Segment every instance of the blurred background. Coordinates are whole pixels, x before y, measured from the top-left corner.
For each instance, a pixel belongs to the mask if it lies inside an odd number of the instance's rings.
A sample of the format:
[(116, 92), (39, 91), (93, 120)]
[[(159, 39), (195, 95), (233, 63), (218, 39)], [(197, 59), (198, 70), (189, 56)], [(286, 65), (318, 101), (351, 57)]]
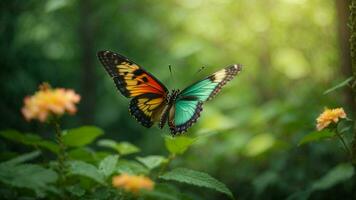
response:
[[(50, 138), (49, 129), (36, 122), (26, 123), (20, 112), (24, 97), (35, 92), (39, 84), (45, 81), (56, 87), (74, 88), (82, 97), (78, 113), (75, 117), (63, 117), (64, 127), (71, 128), (82, 124), (95, 125), (104, 128), (107, 138), (129, 141), (140, 147), (142, 155), (155, 154), (166, 154), (162, 135), (169, 134), (168, 129), (161, 130), (156, 127), (147, 129), (139, 125), (128, 113), (128, 100), (119, 93), (97, 58), (96, 52), (100, 50), (110, 50), (124, 55), (141, 65), (172, 89), (181, 89), (219, 69), (233, 63), (244, 64), (243, 72), (225, 87), (215, 99), (205, 105), (200, 121), (185, 135), (201, 139), (184, 155), (173, 162), (174, 166), (182, 166), (207, 172), (226, 184), (239, 199), (284, 199), (303, 190), (337, 164), (347, 160), (339, 141), (335, 140), (298, 146), (299, 139), (315, 129), (315, 119), (325, 107), (343, 106), (351, 118), (356, 109), (352, 103), (351, 92), (344, 88), (324, 96), (323, 92), (351, 75), (347, 24), (348, 16), (348, 1), (344, 0), (238, 0), (179, 0), (169, 1), (147, 0), (36, 0), (6, 0), (0, 2), (0, 37), (1, 42), (0, 129), (10, 128), (37, 133)], [(321, 192), (314, 192), (310, 199), (348, 199), (355, 191), (350, 180)], [(190, 191), (209, 199), (219, 199), (219, 194), (198, 189)], [(2, 143), (2, 148), (20, 152), (22, 147)], [(173, 79), (170, 75), (168, 65), (172, 65)]]

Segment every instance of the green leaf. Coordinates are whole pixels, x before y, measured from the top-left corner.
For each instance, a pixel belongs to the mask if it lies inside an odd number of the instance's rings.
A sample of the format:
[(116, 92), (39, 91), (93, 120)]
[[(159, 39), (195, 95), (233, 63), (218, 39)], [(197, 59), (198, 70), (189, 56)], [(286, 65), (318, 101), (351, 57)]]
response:
[(141, 157), (137, 157), (136, 159), (140, 162), (144, 164), (145, 166), (151, 170), (159, 166), (166, 161), (168, 160), (165, 157), (156, 155), (151, 155), (153, 156)]
[(293, 193), (289, 196), (288, 196), (287, 200), (308, 200), (308, 199), (312, 192), (312, 189), (309, 189), (305, 191), (298, 191), (294, 193)]
[(15, 130), (9, 129), (10, 130), (6, 130), (0, 131), (0, 135), (5, 138), (12, 141), (22, 143), (23, 143), (26, 141), (24, 140), (25, 138), (27, 136)]
[(69, 164), (69, 173), (73, 175), (78, 175), (87, 177), (92, 179), (99, 183), (104, 184), (105, 184), (104, 176), (100, 173), (99, 172), (97, 168), (93, 165), (82, 161), (70, 161)]
[(12, 159), (5, 162), (1, 163), (1, 165), (14, 165), (18, 164), (34, 159), (40, 155), (42, 153), (39, 151), (33, 151), (33, 152), (25, 154), (23, 154)]
[(337, 131), (341, 134), (352, 134), (353, 126), (354, 121), (350, 120), (342, 119), (337, 123)]
[(81, 184), (74, 184), (76, 185), (71, 185), (66, 187), (66, 190), (71, 193), (71, 194), (75, 196), (80, 197), (84, 195), (86, 191), (79, 185)]
[(100, 188), (95, 188), (94, 190), (90, 192), (90, 194), (85, 195), (85, 198), (79, 198), (85, 200), (87, 199), (90, 200), (128, 200), (139, 199), (141, 200), (143, 198), (131, 198), (125, 195), (124, 198), (121, 192), (121, 195), (116, 188), (106, 187), (98, 187)]
[(317, 141), (328, 138), (331, 138), (335, 136), (335, 133), (331, 131), (325, 129), (321, 131), (315, 131), (306, 135), (302, 138), (298, 144), (299, 145), (301, 145), (312, 142)]
[(338, 84), (327, 90), (323, 93), (325, 95), (333, 91), (345, 86), (354, 79), (353, 78), (352, 76), (348, 78), (342, 82)]
[(40, 147), (48, 150), (54, 153), (58, 153), (59, 149), (58, 145), (51, 141), (46, 140), (37, 135), (26, 133), (28, 134), (23, 134), (15, 130), (3, 130), (5, 131), (0, 131), (0, 136), (1, 136), (9, 140), (23, 144), (32, 146), (36, 147)]
[(171, 180), (175, 181), (189, 184), (216, 190), (217, 191), (221, 192), (227, 195), (231, 198), (233, 199), (233, 195), (229, 189), (222, 183), (209, 175), (209, 174), (192, 170), (190, 169), (181, 168), (177, 168), (160, 176), (161, 179), (167, 180)]
[(140, 150), (139, 148), (132, 144), (128, 142), (121, 142), (117, 144), (117, 148), (118, 152), (122, 155), (125, 155), (139, 152)]
[(10, 130), (6, 130), (0, 131), (0, 135), (5, 138), (9, 140), (15, 141), (16, 142), (23, 143), (24, 141), (24, 135), (19, 132), (18, 131), (9, 129)]
[(94, 160), (94, 156), (95, 152), (91, 149), (86, 147), (81, 147), (73, 149), (69, 151), (68, 152), (69, 158), (75, 160), (79, 160), (87, 162), (90, 162)]
[(185, 198), (183, 195), (177, 188), (170, 184), (156, 182), (155, 185), (154, 190), (142, 190), (141, 192), (144, 197), (148, 199), (171, 200), (187, 200), (190, 198)]
[(148, 174), (148, 172), (149, 172), (147, 168), (141, 164), (135, 161), (121, 160), (120, 159), (117, 165), (117, 172), (121, 174), (124, 173), (135, 175), (140, 174)]
[(97, 144), (98, 146), (105, 147), (112, 149), (118, 152), (119, 152), (117, 146), (117, 142), (113, 140), (109, 139), (102, 139), (98, 141)]
[(45, 11), (48, 12), (52, 12), (60, 9), (65, 7), (69, 5), (71, 1), (69, 0), (49, 0), (47, 1), (46, 2), (45, 7)]
[(54, 153), (58, 154), (59, 150), (59, 146), (53, 142), (45, 140), (41, 140), (43, 141), (39, 141), (36, 143), (32, 143), (33, 146), (37, 146), (48, 150)]
[(352, 165), (348, 163), (343, 163), (338, 165), (332, 169), (325, 175), (317, 181), (313, 183), (312, 188), (315, 190), (324, 190), (332, 187), (337, 184), (345, 181), (351, 178), (354, 174), (354, 169)]
[(195, 139), (184, 136), (174, 137), (167, 136), (166, 138), (165, 136), (165, 145), (169, 152), (173, 154), (183, 154), (188, 148), (188, 147), (192, 145), (195, 140)]
[(126, 155), (136, 153), (140, 151), (140, 149), (136, 146), (128, 142), (122, 142), (118, 143), (113, 140), (107, 139), (103, 139), (98, 141), (98, 145), (104, 147), (110, 148), (115, 150), (121, 155)]
[(172, 196), (172, 194), (167, 193), (154, 190), (152, 191), (142, 190), (141, 192), (146, 198), (151, 199), (168, 200), (183, 200), (181, 199), (180, 199), (174, 196)]
[(114, 173), (114, 171), (115, 171), (119, 156), (117, 155), (109, 155), (102, 160), (99, 165), (99, 172), (105, 176), (106, 177), (108, 177)]
[[(9, 163), (5, 164), (1, 163), (0, 166), (0, 181), (6, 184), (10, 185), (14, 187), (25, 188), (31, 189), (31, 190), (35, 191), (38, 197), (44, 197), (47, 190), (48, 191), (54, 191), (53, 187), (50, 185), (56, 182), (58, 177), (56, 173), (52, 170), (43, 168), (42, 166), (31, 164), (27, 164), (13, 165), (9, 168)], [(16, 163), (11, 163), (14, 164)]]
[(102, 135), (103, 135), (103, 130), (97, 127), (93, 126), (83, 126), (78, 128), (67, 130), (69, 131), (65, 131), (65, 133), (63, 136), (63, 141), (67, 146), (71, 146), (78, 147), (87, 145), (91, 143), (98, 137)]

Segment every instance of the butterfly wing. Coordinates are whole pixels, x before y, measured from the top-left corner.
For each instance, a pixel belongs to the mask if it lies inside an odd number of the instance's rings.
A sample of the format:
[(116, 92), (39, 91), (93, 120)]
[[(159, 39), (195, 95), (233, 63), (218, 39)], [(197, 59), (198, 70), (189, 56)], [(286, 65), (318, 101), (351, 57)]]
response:
[(200, 116), (202, 109), (203, 102), (210, 100), (216, 95), (227, 82), (231, 80), (241, 71), (242, 67), (241, 65), (233, 65), (218, 71), (204, 79), (193, 84), (185, 89), (180, 93), (179, 93), (175, 102), (170, 111), (169, 120), (169, 124), (171, 131), (173, 134), (185, 132), (193, 123), (195, 123)]
[(210, 100), (214, 97), (215, 97), (217, 93), (219, 93), (221, 89), (226, 83), (234, 78), (242, 69), (242, 65), (239, 65), (235, 64), (220, 70), (216, 72), (202, 80), (195, 83), (183, 90), (180, 94), (181, 96), (185, 96), (185, 97), (189, 96), (196, 97), (201, 101), (206, 101)]
[(125, 96), (129, 98), (133, 98), (130, 103), (130, 112), (144, 127), (151, 127), (153, 123), (160, 114), (168, 92), (167, 88), (157, 79), (137, 64), (123, 56), (113, 52), (107, 51), (100, 51), (98, 54), (98, 58), (114, 81), (119, 91)]
[(165, 104), (164, 102), (165, 100), (162, 96), (155, 94), (151, 93), (147, 93), (135, 97), (131, 100), (129, 108), (129, 111), (135, 118), (139, 123), (148, 128), (152, 126), (155, 121), (159, 121), (161, 116), (162, 110)]

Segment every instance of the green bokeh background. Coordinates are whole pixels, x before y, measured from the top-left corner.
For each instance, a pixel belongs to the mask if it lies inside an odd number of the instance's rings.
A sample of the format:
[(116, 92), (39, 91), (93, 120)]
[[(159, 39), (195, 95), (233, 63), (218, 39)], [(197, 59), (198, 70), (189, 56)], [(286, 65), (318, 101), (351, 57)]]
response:
[[(233, 63), (240, 63), (244, 65), (242, 73), (225, 87), (215, 99), (205, 104), (201, 119), (186, 134), (190, 136), (202, 136), (186, 154), (174, 161), (173, 165), (184, 166), (209, 173), (226, 184), (239, 199), (284, 199), (296, 192), (304, 190), (314, 181), (322, 176), (331, 168), (347, 159), (339, 142), (335, 140), (298, 146), (299, 139), (315, 129), (315, 119), (325, 107), (344, 107), (351, 118), (355, 109), (350, 101), (349, 92), (344, 88), (324, 96), (324, 91), (348, 77), (350, 71), (346, 21), (347, 11), (346, 1), (304, 0), (238, 0), (178, 0), (170, 1), (148, 0), (109, 0), (105, 1), (93, 0), (9, 0), (0, 2), (0, 54), (1, 102), (0, 129), (11, 128), (40, 134), (45, 137), (51, 137), (50, 129), (36, 122), (26, 123), (20, 112), (24, 97), (35, 92), (39, 84), (45, 81), (56, 87), (74, 88), (82, 97), (77, 115), (63, 117), (63, 127), (71, 128), (86, 124), (102, 127), (108, 138), (131, 142), (142, 148), (142, 155), (166, 153), (161, 135), (169, 134), (168, 129), (161, 130), (156, 127), (149, 129), (140, 126), (128, 113), (128, 100), (119, 94), (113, 82), (106, 73), (96, 57), (96, 52), (100, 50), (112, 50), (128, 57), (143, 66), (171, 89), (181, 89), (219, 69)], [(313, 193), (312, 199), (338, 198), (346, 199), (356, 192), (351, 189), (352, 184), (349, 180), (328, 190)], [(1, 141), (3, 150), (24, 151), (23, 147)], [(203, 199), (218, 199), (223, 197), (208, 191)], [(191, 193), (204, 193), (198, 188), (190, 188)], [(172, 65), (173, 79), (167, 68)]]

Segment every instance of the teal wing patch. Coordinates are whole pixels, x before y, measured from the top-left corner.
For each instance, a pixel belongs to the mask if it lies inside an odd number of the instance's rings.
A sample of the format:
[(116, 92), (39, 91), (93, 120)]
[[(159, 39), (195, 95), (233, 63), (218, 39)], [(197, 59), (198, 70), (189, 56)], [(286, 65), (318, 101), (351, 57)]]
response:
[(182, 99), (176, 101), (174, 107), (171, 109), (173, 109), (173, 113), (171, 113), (171, 116), (169, 122), (169, 126), (172, 134), (176, 135), (175, 134), (184, 132), (195, 123), (200, 116), (200, 112), (201, 112), (203, 108), (202, 107), (203, 102), (198, 100), (188, 99), (186, 100)]
[(197, 97), (200, 101), (204, 101), (211, 100), (221, 89), (227, 82), (231, 80), (241, 71), (242, 67), (241, 65), (232, 65), (230, 66), (218, 71), (206, 78), (193, 84), (185, 89), (181, 92), (180, 96), (186, 97), (187, 96)]
[(242, 67), (241, 65), (232, 65), (230, 66), (218, 71), (204, 79), (193, 84), (185, 89), (178, 95), (175, 103), (171, 110), (169, 122), (170, 129), (173, 134), (180, 133), (184, 132), (196, 122), (200, 116), (202, 109), (203, 102), (210, 100), (216, 95), (227, 82), (231, 80), (241, 71)]

